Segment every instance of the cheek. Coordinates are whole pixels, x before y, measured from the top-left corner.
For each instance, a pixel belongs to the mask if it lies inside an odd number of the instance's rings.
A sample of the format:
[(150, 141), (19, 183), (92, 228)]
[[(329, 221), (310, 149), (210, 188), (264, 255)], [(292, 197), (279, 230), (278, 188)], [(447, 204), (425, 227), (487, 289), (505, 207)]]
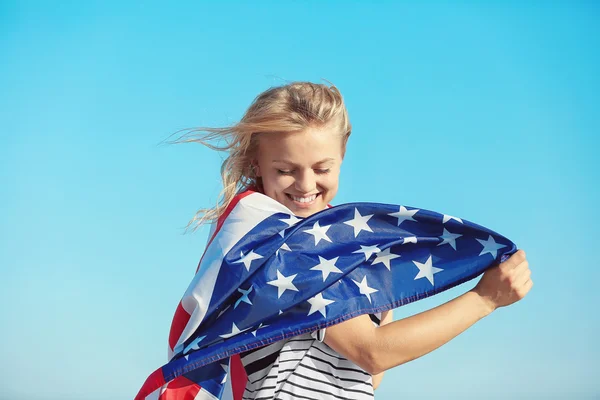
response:
[(262, 177), (263, 183), (264, 188), (266, 193), (272, 195), (281, 192), (288, 187), (293, 183), (293, 179), (289, 177), (276, 174), (267, 174)]
[(338, 186), (339, 182), (339, 174), (332, 174), (325, 176), (321, 181), (321, 186), (325, 189), (331, 192), (333, 192), (337, 191)]

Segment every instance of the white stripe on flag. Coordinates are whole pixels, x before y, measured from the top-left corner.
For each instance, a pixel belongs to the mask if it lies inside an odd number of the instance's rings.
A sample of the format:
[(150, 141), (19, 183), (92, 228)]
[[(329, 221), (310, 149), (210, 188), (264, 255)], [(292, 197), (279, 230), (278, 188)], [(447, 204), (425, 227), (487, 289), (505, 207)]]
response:
[(232, 383), (231, 374), (228, 369), (228, 371), (226, 377), (226, 381), (224, 384), (224, 389), (223, 393), (221, 397), (221, 400), (234, 400), (233, 394)]
[(200, 389), (200, 390), (194, 398), (194, 400), (218, 400), (218, 398), (214, 396), (203, 388)]
[(160, 395), (163, 388), (162, 387), (152, 392), (152, 393), (147, 396), (146, 396), (144, 400), (159, 400)]

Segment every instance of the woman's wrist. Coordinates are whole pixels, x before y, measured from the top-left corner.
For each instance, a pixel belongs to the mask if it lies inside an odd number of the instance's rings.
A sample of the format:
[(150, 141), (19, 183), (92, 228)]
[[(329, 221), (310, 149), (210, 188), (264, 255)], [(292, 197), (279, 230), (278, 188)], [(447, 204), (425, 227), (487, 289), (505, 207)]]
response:
[(476, 290), (477, 289), (473, 289), (466, 293), (473, 297), (474, 301), (478, 302), (481, 313), (481, 317), (485, 317), (495, 311), (497, 307), (493, 300), (488, 296), (483, 295)]

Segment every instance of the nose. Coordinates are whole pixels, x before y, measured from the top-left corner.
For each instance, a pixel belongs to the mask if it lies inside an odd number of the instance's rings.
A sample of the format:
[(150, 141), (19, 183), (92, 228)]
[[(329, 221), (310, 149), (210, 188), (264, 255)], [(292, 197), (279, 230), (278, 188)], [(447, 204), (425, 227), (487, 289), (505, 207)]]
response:
[(300, 173), (297, 177), (295, 181), (295, 189), (302, 193), (308, 193), (313, 192), (316, 188), (316, 177), (313, 171), (309, 170), (310, 171), (305, 171)]

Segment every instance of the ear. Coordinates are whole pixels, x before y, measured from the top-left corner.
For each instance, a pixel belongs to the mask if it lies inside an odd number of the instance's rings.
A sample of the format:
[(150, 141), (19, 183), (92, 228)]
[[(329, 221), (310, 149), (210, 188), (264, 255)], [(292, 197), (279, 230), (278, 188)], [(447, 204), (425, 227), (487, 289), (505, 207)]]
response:
[(261, 173), (260, 168), (258, 165), (258, 164), (257, 160), (252, 160), (251, 165), (256, 177), (261, 177)]

